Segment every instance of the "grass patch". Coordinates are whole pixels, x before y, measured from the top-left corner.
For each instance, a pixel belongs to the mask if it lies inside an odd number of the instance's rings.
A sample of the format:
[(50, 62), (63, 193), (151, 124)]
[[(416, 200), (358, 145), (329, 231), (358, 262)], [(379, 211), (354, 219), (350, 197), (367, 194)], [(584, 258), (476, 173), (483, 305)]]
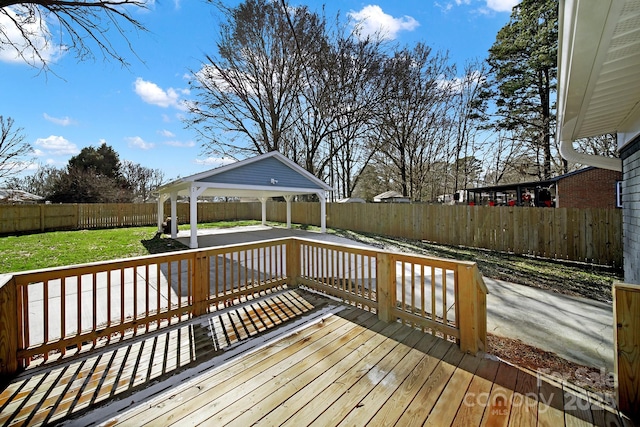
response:
[[(157, 227), (134, 227), (130, 228), (69, 231), (61, 231), (15, 236), (0, 237), (0, 273), (5, 273), (32, 270), (125, 258), (188, 249), (188, 247), (172, 239), (156, 235)], [(198, 228), (225, 228), (261, 224), (261, 221), (220, 221), (222, 222), (198, 224)], [(189, 224), (179, 226), (180, 230), (189, 230)]]
[(0, 273), (30, 270), (131, 257), (149, 254), (148, 250), (140, 241), (152, 238), (156, 232), (156, 227), (137, 227), (135, 228), (99, 230), (62, 231), (16, 236), (8, 236), (0, 238)]

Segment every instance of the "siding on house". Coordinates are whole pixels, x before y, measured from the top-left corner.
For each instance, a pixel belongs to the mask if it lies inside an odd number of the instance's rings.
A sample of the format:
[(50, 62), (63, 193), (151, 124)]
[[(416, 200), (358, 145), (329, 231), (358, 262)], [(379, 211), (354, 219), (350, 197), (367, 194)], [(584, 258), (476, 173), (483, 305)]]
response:
[(589, 169), (580, 171), (560, 177), (557, 183), (557, 194), (556, 207), (569, 208), (616, 208), (616, 183), (622, 180), (622, 172), (596, 168)]
[(623, 163), (623, 177), (624, 175), (622, 202), (623, 200), (623, 243), (624, 277), (626, 283), (640, 283), (640, 270), (638, 267), (640, 264), (640, 136), (621, 150), (621, 156)]

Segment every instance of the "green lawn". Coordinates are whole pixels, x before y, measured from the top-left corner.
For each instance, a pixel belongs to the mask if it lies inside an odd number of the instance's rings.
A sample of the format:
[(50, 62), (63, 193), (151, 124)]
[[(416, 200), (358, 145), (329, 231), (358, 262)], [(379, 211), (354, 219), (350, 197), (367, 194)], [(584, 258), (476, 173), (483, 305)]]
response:
[[(132, 227), (132, 228), (51, 232), (18, 236), (10, 236), (0, 237), (0, 273), (14, 272), (93, 262), (146, 255), (188, 248), (170, 239), (156, 237), (157, 227)], [(225, 221), (215, 223), (199, 224), (198, 228), (216, 228), (260, 224), (260, 221)], [(180, 230), (189, 229), (189, 224), (179, 226)]]

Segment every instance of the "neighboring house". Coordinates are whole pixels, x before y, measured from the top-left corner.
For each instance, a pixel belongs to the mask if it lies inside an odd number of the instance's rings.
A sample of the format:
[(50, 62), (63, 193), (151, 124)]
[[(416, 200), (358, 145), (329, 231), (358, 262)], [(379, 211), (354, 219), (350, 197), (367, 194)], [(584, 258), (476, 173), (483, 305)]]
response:
[(404, 196), (400, 193), (396, 191), (388, 191), (377, 195), (373, 197), (374, 202), (391, 203), (409, 203), (410, 199)]
[(556, 207), (579, 208), (612, 208), (621, 207), (620, 200), (620, 184), (622, 181), (622, 172), (593, 167), (589, 167), (558, 177), (557, 190)]
[(6, 189), (0, 189), (0, 204), (12, 204), (16, 203), (21, 204), (30, 204), (43, 202), (44, 198), (40, 196), (20, 190)]
[[(640, 285), (640, 30), (640, 0), (562, 0), (559, 9), (559, 50), (558, 55), (557, 138), (561, 154), (567, 161), (623, 172), (622, 189), (624, 282)], [(573, 142), (581, 138), (591, 137), (616, 132), (620, 159), (581, 153), (574, 149)]]
[(345, 198), (337, 200), (336, 202), (339, 203), (366, 203), (365, 199), (353, 197), (348, 197), (350, 198)]
[(619, 192), (622, 172), (593, 167), (588, 167), (547, 180), (510, 184), (506, 184), (467, 189), (469, 203), (476, 205), (501, 205), (576, 208), (613, 208), (620, 207)]

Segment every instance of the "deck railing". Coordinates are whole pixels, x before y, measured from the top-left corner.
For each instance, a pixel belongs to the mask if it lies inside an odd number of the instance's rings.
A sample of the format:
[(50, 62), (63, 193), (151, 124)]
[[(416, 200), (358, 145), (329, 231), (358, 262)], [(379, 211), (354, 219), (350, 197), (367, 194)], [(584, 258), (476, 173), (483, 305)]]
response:
[(5, 275), (0, 280), (0, 374), (12, 373), (37, 363), (44, 363), (101, 346), (194, 317), (260, 294), (287, 287), (302, 285), (326, 293), (367, 310), (376, 312), (382, 320), (390, 322), (399, 320), (445, 338), (457, 340), (463, 350), (474, 353), (484, 349), (486, 341), (486, 288), (475, 264), (326, 243), (303, 239), (288, 238), (252, 243), (185, 251), (106, 262)]

